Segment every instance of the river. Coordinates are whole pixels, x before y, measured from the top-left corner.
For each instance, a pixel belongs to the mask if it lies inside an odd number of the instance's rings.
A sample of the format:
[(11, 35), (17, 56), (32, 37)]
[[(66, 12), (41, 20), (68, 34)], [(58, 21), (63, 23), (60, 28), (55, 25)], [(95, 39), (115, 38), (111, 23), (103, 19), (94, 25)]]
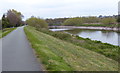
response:
[(120, 47), (120, 41), (118, 41), (120, 38), (120, 33), (113, 31), (107, 31), (93, 30), (86, 30), (74, 29), (70, 30), (66, 29), (51, 29), (49, 30), (56, 31), (64, 31), (74, 35), (77, 35), (84, 38), (88, 38), (92, 40), (95, 40), (100, 41), (104, 43), (108, 43), (113, 45), (117, 45), (118, 46), (119, 45)]

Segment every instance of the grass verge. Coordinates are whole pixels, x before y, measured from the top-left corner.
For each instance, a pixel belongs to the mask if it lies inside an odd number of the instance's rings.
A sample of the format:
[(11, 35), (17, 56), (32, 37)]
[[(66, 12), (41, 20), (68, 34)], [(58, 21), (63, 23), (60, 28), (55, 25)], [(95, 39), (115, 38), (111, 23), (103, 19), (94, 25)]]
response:
[(5, 36), (17, 28), (6, 28), (2, 30), (1, 33), (2, 36), (0, 38), (4, 37)]
[(26, 27), (25, 28), (25, 32), (27, 36), (29, 41), (30, 41), (32, 46), (35, 50), (37, 54), (37, 58), (38, 56), (42, 61), (42, 62), (47, 70), (50, 71), (117, 71), (118, 69), (118, 64), (117, 62), (102, 55), (97, 53), (80, 47), (65, 41), (61, 40), (49, 35), (39, 31), (38, 32), (35, 28), (28, 26)]
[(2, 36), (2, 30), (0, 30), (0, 39)]

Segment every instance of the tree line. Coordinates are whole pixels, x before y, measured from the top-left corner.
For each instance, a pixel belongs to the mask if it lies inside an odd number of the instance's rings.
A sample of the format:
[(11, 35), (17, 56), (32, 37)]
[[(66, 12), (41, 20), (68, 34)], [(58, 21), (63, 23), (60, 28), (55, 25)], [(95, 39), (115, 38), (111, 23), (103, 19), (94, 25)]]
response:
[(49, 19), (45, 19), (45, 20), (48, 24), (50, 26), (54, 26), (55, 25), (60, 26), (63, 22), (64, 24), (65, 19), (66, 20), (70, 18), (57, 18), (53, 19), (51, 18)]
[(24, 17), (21, 12), (17, 11), (18, 10), (10, 9), (12, 10), (8, 10), (7, 13), (3, 14), (2, 19), (3, 20), (0, 20), (2, 28), (6, 28), (15, 27), (21, 26), (27, 24), (34, 27), (41, 28), (48, 28), (48, 26), (62, 26), (60, 25), (65, 26), (82, 26), (91, 24), (89, 25), (94, 26), (94, 24), (101, 26), (102, 25), (106, 26), (111, 25), (116, 26), (118, 20), (119, 23), (120, 21), (120, 17), (114, 16), (103, 16), (105, 17), (101, 16), (97, 17), (93, 16), (87, 17), (81, 17), (65, 18), (59, 18), (51, 19), (53, 18), (48, 19), (44, 19), (38, 18), (33, 16), (29, 18), (25, 21), (22, 21), (23, 16)]
[(117, 24), (117, 18), (111, 17), (101, 17), (103, 18), (99, 17), (95, 17), (91, 16), (92, 17), (80, 17), (68, 18), (64, 18), (50, 19), (46, 19), (46, 21), (49, 25), (50, 26), (56, 26), (61, 25), (65, 25), (68, 26), (66, 25), (71, 26), (79, 26), (85, 24), (101, 24), (108, 25)]

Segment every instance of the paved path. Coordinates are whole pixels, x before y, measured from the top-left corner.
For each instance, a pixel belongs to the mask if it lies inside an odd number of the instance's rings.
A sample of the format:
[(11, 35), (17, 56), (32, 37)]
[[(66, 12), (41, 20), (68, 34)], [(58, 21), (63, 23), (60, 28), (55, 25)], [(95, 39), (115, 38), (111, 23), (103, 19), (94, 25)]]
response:
[(23, 30), (24, 27), (18, 27), (17, 29), (12, 32), (2, 39), (2, 70), (5, 71), (41, 71), (42, 69), (35, 56), (31, 47), (30, 46), (28, 41), (24, 32), (24, 28)]

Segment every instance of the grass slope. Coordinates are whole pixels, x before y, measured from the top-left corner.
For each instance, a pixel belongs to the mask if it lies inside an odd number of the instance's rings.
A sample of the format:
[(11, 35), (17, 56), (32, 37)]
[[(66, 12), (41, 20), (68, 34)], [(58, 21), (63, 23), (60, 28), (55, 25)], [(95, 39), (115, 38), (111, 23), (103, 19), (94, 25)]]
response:
[[(114, 60), (118, 61), (119, 57), (120, 59), (118, 51), (120, 50), (120, 47), (119, 46), (115, 46), (107, 43), (103, 43), (100, 41), (91, 40), (88, 38), (83, 38), (76, 35), (67, 34), (67, 33), (71, 33), (75, 34), (76, 32), (79, 33), (81, 31), (85, 31), (83, 30), (76, 29), (74, 30), (67, 30), (64, 32), (65, 31), (61, 31), (53, 32), (48, 30), (37, 28), (37, 30), (44, 33), (52, 36), (59, 39), (73, 44), (77, 46), (83, 47), (83, 48), (91, 50), (101, 54), (105, 56)], [(93, 30), (88, 30), (91, 31)], [(105, 32), (104, 30), (103, 32)]]
[(28, 26), (26, 27), (25, 28), (25, 32), (28, 38), (31, 43), (32, 46), (35, 50), (37, 54), (37, 57), (39, 57), (47, 70), (54, 71), (117, 71), (118, 69), (118, 63), (115, 61), (104, 56), (92, 51), (82, 48), (78, 46), (76, 46), (70, 43), (63, 41), (59, 39), (57, 39), (49, 35), (43, 33), (36, 30), (35, 29), (35, 28)]
[[(119, 56), (119, 52), (118, 52), (120, 49), (120, 47), (118, 46), (113, 45), (106, 43), (102, 43), (101, 41), (91, 40), (88, 38), (84, 38), (77, 36), (73, 39), (67, 40), (70, 42), (78, 46), (80, 46), (87, 49), (94, 51), (101, 54), (105, 55), (105, 56), (117, 61), (118, 61), (118, 60), (120, 57)], [(75, 29), (73, 30), (67, 30), (67, 32), (74, 34), (79, 33), (83, 31), (84, 31), (86, 30)], [(106, 32), (104, 33), (109, 33), (109, 31), (102, 31), (103, 33)], [(82, 44), (83, 42), (85, 44)], [(93, 30), (88, 30), (91, 31)], [(81, 41), (82, 43), (80, 43)]]

